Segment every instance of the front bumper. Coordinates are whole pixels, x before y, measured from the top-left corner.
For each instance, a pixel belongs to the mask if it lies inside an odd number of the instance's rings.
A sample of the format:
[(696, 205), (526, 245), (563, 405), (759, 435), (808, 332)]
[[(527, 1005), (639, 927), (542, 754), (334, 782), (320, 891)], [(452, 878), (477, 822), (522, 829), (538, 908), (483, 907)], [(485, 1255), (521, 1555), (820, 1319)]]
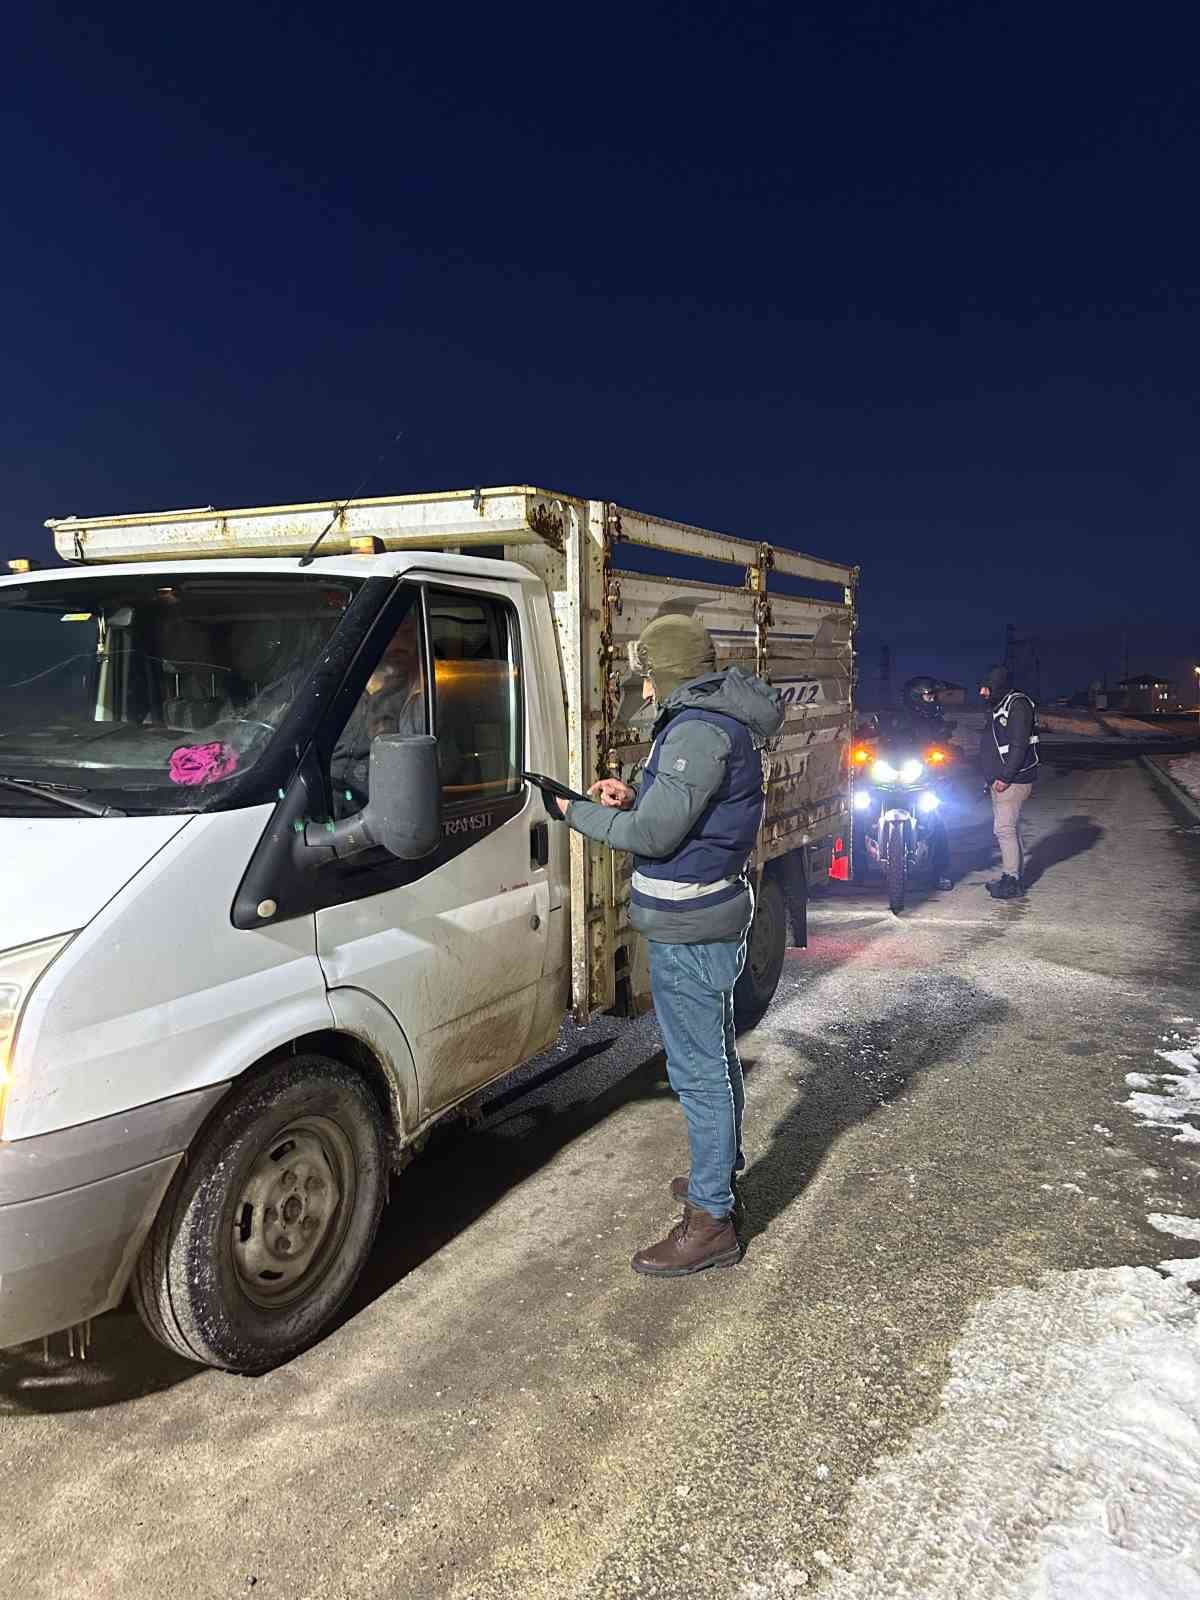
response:
[(85, 1321), (114, 1307), (123, 1295), (137, 1257), (170, 1182), (196, 1130), (228, 1089), (224, 1083), (64, 1130), (9, 1143), (0, 1141), (0, 1349)]

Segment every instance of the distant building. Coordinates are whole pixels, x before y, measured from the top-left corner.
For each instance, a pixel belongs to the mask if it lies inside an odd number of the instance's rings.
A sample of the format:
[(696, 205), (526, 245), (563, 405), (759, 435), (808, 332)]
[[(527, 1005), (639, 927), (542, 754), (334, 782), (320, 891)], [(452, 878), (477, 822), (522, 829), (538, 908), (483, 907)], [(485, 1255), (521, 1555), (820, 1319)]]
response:
[(1170, 709), (1172, 702), (1169, 680), (1149, 674), (1141, 674), (1124, 678), (1120, 681), (1119, 690), (1123, 695), (1122, 708), (1133, 713), (1161, 713)]
[(1089, 684), (1085, 702), (1091, 709), (1101, 711), (1107, 710), (1112, 711), (1124, 709), (1127, 691), (1120, 687), (1109, 688), (1106, 682), (1095, 680)]

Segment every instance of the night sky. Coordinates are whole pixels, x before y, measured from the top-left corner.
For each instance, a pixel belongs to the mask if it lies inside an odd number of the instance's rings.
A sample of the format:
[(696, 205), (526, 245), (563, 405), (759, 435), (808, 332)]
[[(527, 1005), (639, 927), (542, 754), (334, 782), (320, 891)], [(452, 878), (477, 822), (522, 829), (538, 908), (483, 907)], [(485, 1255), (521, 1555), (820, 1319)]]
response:
[(892, 644), (896, 680), (921, 669), (969, 682), (1002, 651), (1005, 622), (1040, 637), (1046, 694), (1121, 673), (1126, 629), (1132, 669), (1180, 672), (1200, 657), (1200, 407), (1198, 45), (1195, 5), (1009, 3), (649, 4), (425, 5), (15, 7), (6, 18), (0, 145), (5, 155), (0, 552), (46, 557), (46, 516), (302, 500), (379, 493), (530, 481), (862, 564), (862, 676), (870, 681), (883, 640)]

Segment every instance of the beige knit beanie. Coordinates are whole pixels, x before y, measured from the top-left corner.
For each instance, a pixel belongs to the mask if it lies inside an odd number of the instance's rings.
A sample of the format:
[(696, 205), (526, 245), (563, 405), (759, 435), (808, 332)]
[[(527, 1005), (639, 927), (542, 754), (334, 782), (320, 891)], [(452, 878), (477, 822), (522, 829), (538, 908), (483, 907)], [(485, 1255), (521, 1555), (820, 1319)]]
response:
[(716, 653), (712, 640), (704, 625), (693, 617), (680, 614), (667, 614), (657, 618), (644, 629), (638, 641), (636, 651), (639, 668), (653, 683), (657, 702), (661, 704), (682, 684), (716, 669)]

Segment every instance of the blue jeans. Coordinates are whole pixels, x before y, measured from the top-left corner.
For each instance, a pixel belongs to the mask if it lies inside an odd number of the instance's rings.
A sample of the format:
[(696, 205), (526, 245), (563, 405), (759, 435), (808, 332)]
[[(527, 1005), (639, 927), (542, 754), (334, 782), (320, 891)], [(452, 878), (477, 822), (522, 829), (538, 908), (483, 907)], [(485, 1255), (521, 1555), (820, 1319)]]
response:
[(689, 1203), (717, 1217), (727, 1217), (733, 1209), (732, 1177), (746, 1165), (741, 1140), (744, 1097), (743, 1075), (736, 1045), (732, 992), (746, 960), (746, 937), (736, 942), (676, 944), (649, 941), (650, 971), (653, 1002), (666, 1051), (669, 1082), (680, 1101), (686, 1119), (690, 1152)]

